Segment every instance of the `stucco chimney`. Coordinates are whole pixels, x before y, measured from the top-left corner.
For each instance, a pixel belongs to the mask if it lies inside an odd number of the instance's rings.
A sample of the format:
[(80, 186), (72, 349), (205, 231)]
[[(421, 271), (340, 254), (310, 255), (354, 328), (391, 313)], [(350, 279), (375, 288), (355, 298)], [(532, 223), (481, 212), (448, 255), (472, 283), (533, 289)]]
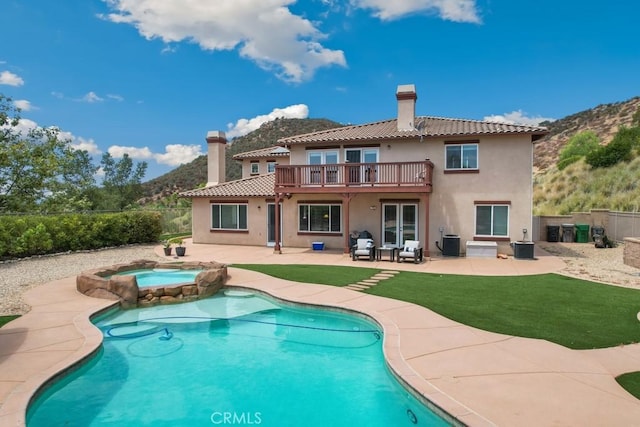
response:
[(225, 151), (227, 140), (224, 132), (220, 131), (209, 131), (207, 134), (206, 139), (208, 147), (208, 159), (207, 163), (208, 167), (208, 178), (207, 186), (216, 185), (225, 181), (225, 172), (226, 168)]
[(400, 131), (407, 131), (414, 130), (415, 112), (415, 106), (417, 98), (416, 88), (414, 84), (410, 84), (406, 85), (399, 85), (397, 88), (396, 96), (398, 104), (397, 129)]

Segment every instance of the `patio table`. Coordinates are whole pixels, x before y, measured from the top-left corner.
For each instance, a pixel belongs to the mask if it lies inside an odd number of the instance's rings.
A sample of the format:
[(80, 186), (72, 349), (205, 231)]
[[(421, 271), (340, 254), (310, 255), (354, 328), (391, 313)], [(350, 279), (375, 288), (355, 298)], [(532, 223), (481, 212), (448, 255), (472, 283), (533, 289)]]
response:
[(389, 261), (393, 262), (394, 260), (395, 262), (396, 251), (397, 253), (398, 248), (394, 246), (382, 246), (376, 248), (376, 260), (379, 261), (381, 260), (383, 253), (383, 252), (387, 252), (389, 255)]

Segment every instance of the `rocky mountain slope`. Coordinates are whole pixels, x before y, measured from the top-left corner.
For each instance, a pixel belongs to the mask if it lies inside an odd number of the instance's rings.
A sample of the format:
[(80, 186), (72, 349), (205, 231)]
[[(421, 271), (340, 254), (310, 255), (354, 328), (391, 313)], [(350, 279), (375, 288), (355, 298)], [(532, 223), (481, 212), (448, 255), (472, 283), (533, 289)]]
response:
[[(228, 141), (225, 157), (226, 165), (226, 180), (229, 181), (241, 178), (241, 165), (233, 159), (234, 154), (265, 148), (275, 145), (278, 139), (291, 136), (334, 128), (342, 126), (342, 124), (325, 119), (278, 119), (263, 124), (260, 128), (246, 135)], [(196, 188), (207, 182), (207, 156), (203, 155), (188, 163), (143, 184), (145, 198), (142, 203), (159, 199), (178, 192)]]
[(640, 108), (640, 97), (635, 97), (626, 101), (608, 104), (603, 104), (591, 109), (580, 112), (552, 122), (540, 123), (549, 128), (550, 133), (536, 143), (534, 154), (534, 167), (538, 172), (543, 171), (556, 164), (560, 150), (574, 134), (587, 130), (593, 130), (598, 136), (602, 144), (608, 144), (621, 125), (631, 126), (633, 114)]

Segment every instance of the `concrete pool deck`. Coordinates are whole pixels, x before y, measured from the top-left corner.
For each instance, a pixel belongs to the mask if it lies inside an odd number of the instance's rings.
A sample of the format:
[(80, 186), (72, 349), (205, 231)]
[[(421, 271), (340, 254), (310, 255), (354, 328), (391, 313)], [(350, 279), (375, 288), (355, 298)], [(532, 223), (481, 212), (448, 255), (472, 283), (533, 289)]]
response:
[[(228, 285), (257, 290), (289, 301), (334, 306), (369, 314), (385, 329), (384, 351), (388, 362), (396, 374), (430, 400), (470, 426), (503, 425), (513, 426), (634, 425), (640, 420), (640, 402), (621, 388), (614, 379), (620, 373), (640, 370), (640, 345), (632, 345), (598, 350), (576, 351), (546, 341), (514, 337), (483, 331), (457, 323), (416, 305), (337, 287), (302, 284), (274, 278), (230, 266)], [(88, 320), (90, 314), (111, 306), (114, 302), (86, 297), (76, 292), (75, 276), (44, 284), (25, 293), (25, 301), (33, 307), (30, 312), (0, 328), (0, 426), (24, 426), (24, 416), (30, 398), (41, 384), (73, 363), (86, 357), (100, 346), (101, 334)], [(186, 260), (216, 261), (226, 263), (317, 264), (358, 266), (392, 270), (483, 275), (521, 275), (558, 272), (565, 266), (563, 261), (536, 248), (536, 260), (469, 258), (434, 258), (421, 264), (356, 261), (339, 252), (284, 248), (282, 254), (274, 254), (271, 248), (188, 244)], [(155, 252), (162, 255), (162, 248), (158, 247)]]

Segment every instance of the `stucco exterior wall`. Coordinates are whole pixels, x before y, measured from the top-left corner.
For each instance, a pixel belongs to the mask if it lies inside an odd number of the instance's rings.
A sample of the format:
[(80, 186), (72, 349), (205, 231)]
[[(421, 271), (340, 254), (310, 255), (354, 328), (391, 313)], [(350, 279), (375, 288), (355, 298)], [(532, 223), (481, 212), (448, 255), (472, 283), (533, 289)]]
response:
[[(248, 200), (248, 231), (211, 231), (211, 201), (207, 198), (194, 198), (192, 206), (192, 231), (194, 243), (211, 243), (245, 245), (266, 245), (267, 241), (267, 209), (265, 199), (251, 198), (243, 198), (243, 200)], [(233, 200), (241, 200), (240, 198)]]
[(242, 177), (245, 178), (256, 174), (251, 174), (251, 163), (256, 162), (258, 163), (258, 174), (264, 174), (268, 173), (267, 164), (270, 162), (274, 162), (279, 165), (289, 165), (289, 158), (285, 156), (281, 157), (268, 159), (243, 159), (242, 164)]
[[(430, 198), (429, 232), (430, 242), (422, 242), (426, 250), (437, 252), (435, 242), (440, 239), (440, 227), (444, 227), (444, 234), (459, 234), (463, 251), (465, 241), (474, 239), (475, 227), (475, 201), (495, 201), (510, 202), (509, 223), (509, 240), (523, 240), (523, 229), (527, 229), (527, 240), (531, 240), (532, 224), (532, 165), (533, 145), (529, 135), (517, 136), (491, 136), (480, 138), (478, 144), (479, 173), (445, 173), (445, 140), (382, 141), (379, 146), (379, 162), (392, 162), (415, 161), (429, 159), (434, 163), (433, 188)], [(350, 205), (351, 220), (350, 229), (366, 229), (373, 234), (377, 243), (381, 239), (381, 199), (417, 199), (419, 194), (399, 194), (369, 195), (360, 194), (353, 198)], [(303, 147), (295, 147), (291, 148), (291, 164), (307, 164), (307, 152)], [(425, 205), (418, 202), (418, 232), (421, 237), (425, 226)], [(344, 162), (344, 146), (340, 146), (340, 163)], [(373, 204), (377, 206), (376, 210), (369, 209)], [(501, 245), (508, 248), (508, 241)], [(470, 142), (479, 140), (466, 138)]]
[(510, 241), (523, 240), (523, 229), (527, 229), (529, 241), (532, 228), (532, 164), (533, 146), (529, 136), (500, 136), (502, 137), (480, 138), (478, 146), (479, 173), (445, 173), (444, 148), (444, 141), (431, 142), (427, 150), (427, 156), (435, 165), (433, 179), (433, 191), (430, 201), (431, 212), (430, 217), (430, 247), (440, 236), (440, 227), (444, 227), (444, 234), (460, 234), (462, 249), (466, 240), (474, 240), (475, 228), (475, 202), (510, 202), (508, 236)]

